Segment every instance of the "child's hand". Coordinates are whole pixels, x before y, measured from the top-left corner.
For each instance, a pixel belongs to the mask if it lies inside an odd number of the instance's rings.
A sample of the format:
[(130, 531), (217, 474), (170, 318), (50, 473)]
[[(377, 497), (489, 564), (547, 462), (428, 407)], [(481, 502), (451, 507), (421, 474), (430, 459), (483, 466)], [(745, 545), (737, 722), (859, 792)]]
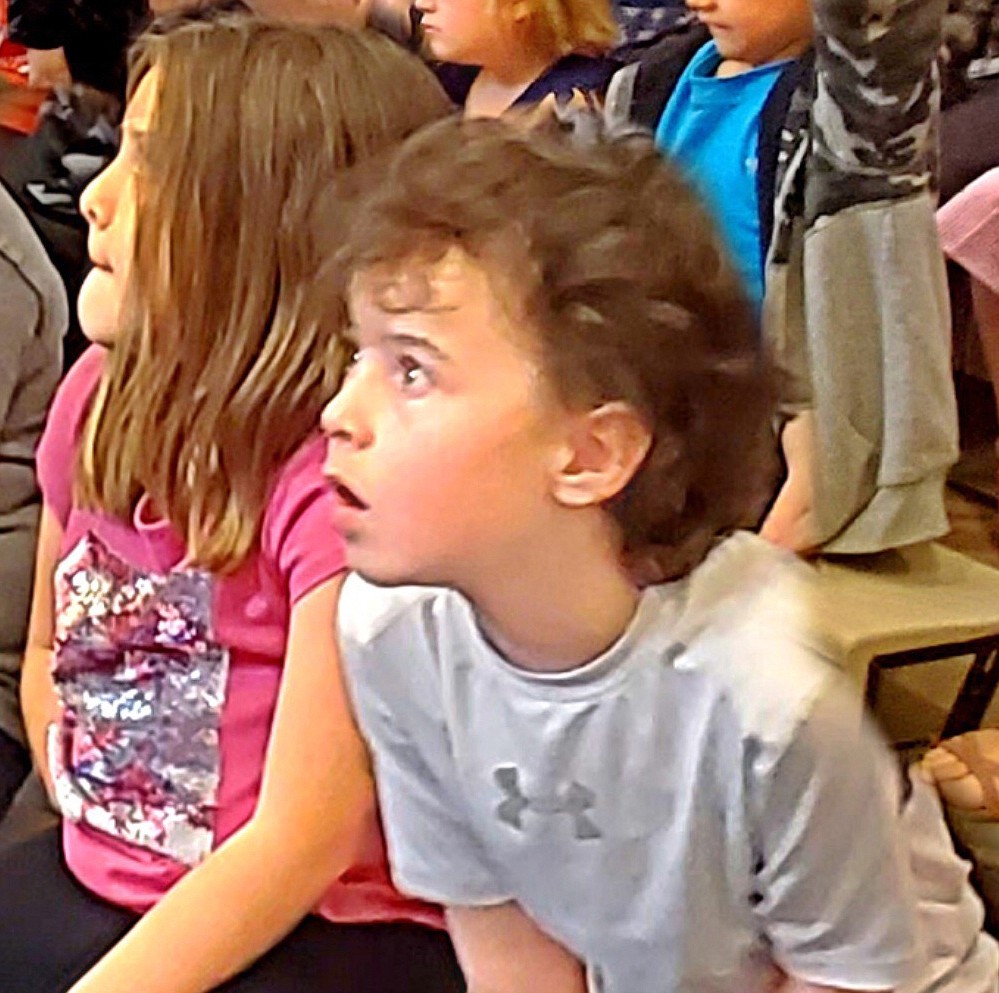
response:
[(54, 89), (58, 87), (69, 87), (73, 83), (62, 47), (50, 50), (29, 49), (27, 54), (28, 64), (28, 82), (31, 87), (46, 89)]
[(798, 415), (786, 425), (781, 437), (781, 444), (788, 470), (788, 475), (760, 530), (761, 536), (775, 544), (801, 555), (814, 553), (821, 542), (814, 511), (815, 463), (815, 439), (814, 416), (810, 411)]
[(600, 117), (600, 107), (597, 98), (591, 93), (575, 88), (570, 97), (557, 97), (553, 92), (538, 103), (524, 108), (514, 108), (506, 112), (504, 117), (515, 122), (526, 130), (549, 126), (553, 124), (560, 125), (569, 129), (576, 129), (582, 119), (598, 121)]

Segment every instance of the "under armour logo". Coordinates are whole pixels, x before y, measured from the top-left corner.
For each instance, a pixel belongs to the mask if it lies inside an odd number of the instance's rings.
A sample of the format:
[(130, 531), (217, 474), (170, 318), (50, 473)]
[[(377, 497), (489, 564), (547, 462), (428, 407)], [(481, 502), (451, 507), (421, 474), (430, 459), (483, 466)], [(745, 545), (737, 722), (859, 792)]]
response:
[(595, 806), (595, 795), (591, 790), (574, 781), (554, 795), (546, 797), (529, 798), (522, 792), (519, 782), (519, 770), (511, 765), (495, 769), (494, 779), (506, 797), (497, 806), (497, 815), (500, 820), (518, 830), (522, 830), (522, 817), (527, 810), (543, 816), (568, 815), (573, 819), (575, 837), (579, 840), (590, 840), (602, 837), (602, 833), (587, 813)]

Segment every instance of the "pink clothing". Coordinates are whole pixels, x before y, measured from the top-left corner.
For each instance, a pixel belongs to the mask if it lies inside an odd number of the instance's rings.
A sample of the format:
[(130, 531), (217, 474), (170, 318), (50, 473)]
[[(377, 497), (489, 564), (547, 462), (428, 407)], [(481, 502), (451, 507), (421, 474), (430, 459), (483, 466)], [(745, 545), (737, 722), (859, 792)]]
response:
[(942, 248), (947, 256), (958, 264), (993, 293), (999, 293), (999, 167), (989, 171), (971, 183), (938, 211), (937, 218)]
[[(142, 912), (148, 909), (187, 871), (245, 823), (255, 810), (279, 688), (291, 610), (301, 598), (345, 568), (344, 550), (331, 525), (331, 494), (321, 472), (323, 445), (318, 435), (305, 443), (279, 474), (263, 518), (260, 548), (231, 575), (213, 575), (184, 565), (185, 545), (170, 523), (155, 516), (147, 501), (141, 499), (130, 522), (78, 507), (72, 497), (72, 475), (82, 422), (103, 366), (103, 350), (91, 347), (72, 369), (57, 392), (38, 451), (38, 473), (45, 502), (65, 531), (56, 576), (56, 647), (54, 673), (64, 715), (50, 742), (50, 759), (64, 821), (64, 848), (68, 866), (85, 886), (113, 903)], [(402, 897), (390, 884), (380, 827), (373, 818), (366, 848), (356, 863), (329, 890), (317, 910), (330, 920), (356, 922), (407, 920), (441, 926), (438, 909)]]

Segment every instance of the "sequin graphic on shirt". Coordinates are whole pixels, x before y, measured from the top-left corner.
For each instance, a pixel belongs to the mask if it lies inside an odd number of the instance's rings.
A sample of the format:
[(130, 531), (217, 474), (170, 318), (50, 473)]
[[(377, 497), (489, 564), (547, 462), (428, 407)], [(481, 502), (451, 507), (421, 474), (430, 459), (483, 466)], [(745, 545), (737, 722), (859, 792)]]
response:
[(55, 579), (56, 619), (54, 678), (64, 709), (62, 723), (50, 729), (50, 760), (60, 808), (65, 816), (117, 838), (193, 866), (211, 852), (219, 779), (219, 723), (226, 690), (229, 660), (227, 650), (211, 639), (212, 579), (207, 573), (188, 569), (161, 574), (138, 571), (113, 553), (97, 538), (87, 534), (60, 563)]

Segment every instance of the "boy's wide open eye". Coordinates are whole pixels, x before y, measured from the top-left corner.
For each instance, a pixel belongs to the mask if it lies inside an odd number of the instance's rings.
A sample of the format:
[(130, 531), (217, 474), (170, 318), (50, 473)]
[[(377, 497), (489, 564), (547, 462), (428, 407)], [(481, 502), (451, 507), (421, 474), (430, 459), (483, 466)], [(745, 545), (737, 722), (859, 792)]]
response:
[(396, 368), (395, 375), (402, 390), (409, 394), (418, 394), (427, 390), (432, 384), (432, 378), (429, 371), (424, 364), (408, 353), (402, 353), (396, 357), (395, 364)]

